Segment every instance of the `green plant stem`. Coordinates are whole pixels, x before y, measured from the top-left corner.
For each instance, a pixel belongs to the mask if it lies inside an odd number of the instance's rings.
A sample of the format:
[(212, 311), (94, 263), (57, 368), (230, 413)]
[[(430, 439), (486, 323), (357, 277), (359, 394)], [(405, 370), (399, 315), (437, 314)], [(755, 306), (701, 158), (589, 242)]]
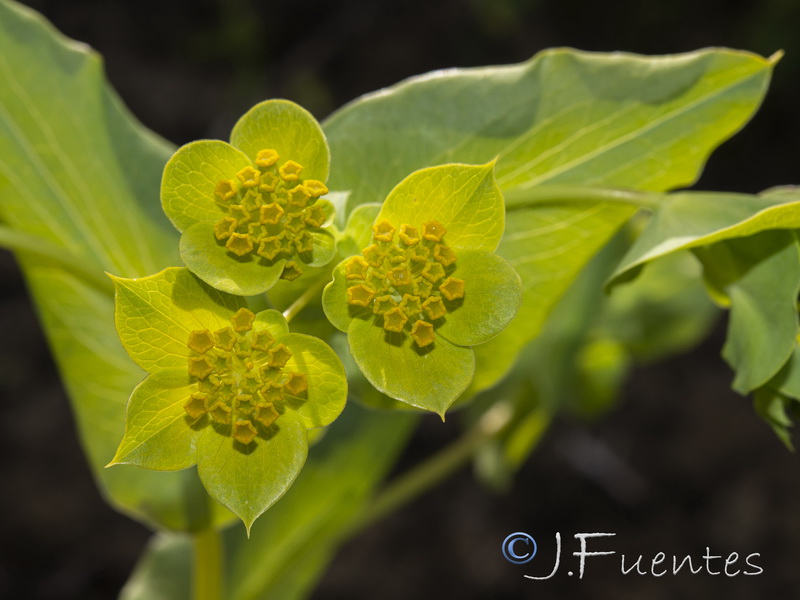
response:
[(34, 255), (70, 272), (103, 291), (113, 295), (114, 289), (112, 282), (103, 272), (100, 267), (68, 252), (63, 248), (39, 237), (19, 232), (8, 227), (0, 225), (0, 246), (10, 250)]
[(212, 528), (198, 531), (194, 536), (194, 559), (193, 596), (194, 600), (221, 600), (223, 596), (222, 567), (223, 556), (220, 532)]
[(563, 202), (611, 202), (629, 204), (653, 210), (657, 208), (666, 196), (665, 194), (632, 190), (579, 185), (554, 185), (537, 186), (527, 189), (513, 189), (503, 192), (507, 209), (532, 205)]
[(316, 296), (329, 281), (329, 277), (325, 276), (320, 276), (319, 280), (316, 281), (303, 292), (283, 313), (284, 318), (289, 322), (310, 303), (313, 301)]
[(453, 443), (419, 465), (409, 471), (388, 485), (347, 529), (346, 537), (351, 536), (412, 501), (469, 462), (475, 453), (482, 445), (505, 429), (512, 422), (513, 410), (505, 401), (496, 404), (486, 412), (476, 424)]

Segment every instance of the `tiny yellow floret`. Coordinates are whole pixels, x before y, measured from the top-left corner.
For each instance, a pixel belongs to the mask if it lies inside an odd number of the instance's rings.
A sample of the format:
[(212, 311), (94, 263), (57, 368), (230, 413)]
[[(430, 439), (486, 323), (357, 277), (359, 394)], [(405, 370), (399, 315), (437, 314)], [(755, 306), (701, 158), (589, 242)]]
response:
[(273, 368), (283, 368), (292, 356), (292, 354), (284, 344), (280, 344), (272, 348), (268, 352), (269, 358), (268, 365)]
[(279, 414), (273, 406), (268, 404), (259, 404), (257, 407), (256, 420), (266, 427), (270, 426), (279, 418)]
[(301, 269), (296, 261), (289, 261), (285, 263), (284, 268), (281, 274), (280, 278), (288, 281), (292, 281), (300, 277), (303, 273)]
[(278, 168), (281, 178), (285, 181), (295, 181), (299, 179), (300, 174), (303, 170), (303, 166), (296, 162), (289, 159), (285, 164)]
[(345, 275), (347, 280), (351, 280), (355, 279), (362, 280), (367, 277), (369, 265), (362, 256), (352, 256), (345, 264)]
[(267, 204), (260, 207), (259, 218), (259, 222), (262, 224), (277, 225), (284, 214), (283, 208), (279, 204), (272, 202), (274, 203)]
[(374, 296), (374, 292), (364, 284), (361, 284), (354, 286), (347, 289), (347, 300), (349, 304), (365, 307), (371, 302)]
[(404, 224), (400, 226), (399, 236), (402, 242), (407, 246), (413, 246), (419, 243), (420, 239), (418, 230), (415, 228), (407, 224)]
[(267, 168), (275, 164), (279, 159), (279, 154), (273, 149), (262, 149), (257, 153), (256, 160), (256, 165), (263, 168)]
[(328, 188), (320, 181), (311, 179), (304, 181), (304, 185), (308, 188), (313, 198), (317, 198), (326, 194), (329, 192)]
[(425, 321), (419, 320), (412, 326), (411, 335), (414, 340), (419, 347), (425, 347), (433, 343), (435, 339), (434, 328), (432, 324)]
[(384, 323), (383, 328), (388, 331), (399, 333), (402, 332), (403, 328), (408, 320), (408, 318), (401, 308), (396, 307), (384, 313)]
[(450, 301), (464, 297), (465, 284), (463, 280), (449, 276), (439, 287), (440, 292), (444, 295), (446, 299)]
[(188, 371), (189, 375), (199, 379), (203, 379), (213, 372), (213, 366), (205, 356), (199, 357), (189, 357), (189, 366)]
[(260, 182), (261, 172), (251, 166), (247, 166), (237, 173), (237, 177), (241, 182), (243, 187), (248, 188), (253, 188), (258, 186)]
[(293, 372), (289, 374), (289, 378), (284, 385), (284, 389), (290, 394), (294, 396), (298, 396), (308, 390), (308, 382), (305, 374)]
[(373, 239), (386, 242), (392, 242), (396, 229), (389, 221), (384, 219), (372, 226), (373, 234)]
[(205, 329), (203, 330), (195, 330), (191, 332), (187, 344), (190, 349), (202, 355), (215, 346), (215, 343), (209, 330)]
[(240, 332), (250, 331), (256, 315), (246, 308), (242, 307), (231, 317), (231, 322), (235, 331)]
[(424, 223), (422, 227), (423, 238), (427, 240), (437, 242), (441, 241), (446, 233), (445, 227), (437, 221), (429, 221), (431, 222)]
[(225, 245), (228, 250), (234, 254), (241, 257), (249, 253), (253, 248), (252, 238), (247, 234), (233, 233), (228, 239)]
[(237, 419), (233, 427), (233, 435), (234, 439), (243, 444), (248, 445), (254, 440), (258, 432), (249, 420), (241, 419)]
[(224, 202), (228, 200), (237, 194), (237, 189), (235, 184), (233, 180), (223, 180), (218, 183), (215, 188), (215, 195), (219, 198)]
[(184, 406), (184, 409), (191, 419), (197, 419), (204, 415), (208, 412), (206, 404), (208, 396), (204, 393), (198, 392), (194, 392)]
[(431, 320), (436, 320), (446, 315), (446, 309), (440, 297), (438, 296), (430, 296), (423, 302), (422, 307), (425, 312)]

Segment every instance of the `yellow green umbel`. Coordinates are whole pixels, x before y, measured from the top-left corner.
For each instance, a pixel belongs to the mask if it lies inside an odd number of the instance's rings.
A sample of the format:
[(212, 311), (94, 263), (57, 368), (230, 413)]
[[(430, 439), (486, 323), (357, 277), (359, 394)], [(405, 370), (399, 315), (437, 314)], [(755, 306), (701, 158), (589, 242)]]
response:
[(372, 308), (372, 312), (380, 317), (375, 322), (387, 331), (398, 333), (408, 331), (417, 346), (422, 348), (434, 343), (436, 327), (465, 293), (465, 282), (450, 275), (457, 260), (455, 252), (444, 243), (446, 228), (436, 220), (423, 223), (421, 230), (404, 223), (398, 229), (385, 218), (373, 226), (373, 244), (363, 249), (361, 255), (350, 258), (345, 264), (345, 274), (347, 281), (347, 302), (353, 306)]
[(187, 341), (191, 354), (188, 360), (188, 373), (197, 387), (187, 400), (184, 409), (190, 418), (197, 419), (207, 415), (217, 424), (230, 427), (230, 433), (235, 440), (246, 445), (251, 443), (262, 429), (269, 427), (279, 418), (288, 397), (301, 398), (308, 389), (306, 374), (283, 371), (292, 354), (284, 344), (276, 342), (267, 329), (253, 330), (255, 314), (243, 307), (232, 316), (230, 325), (213, 332), (206, 329), (191, 332)]
[[(214, 236), (232, 253), (240, 257), (254, 254), (268, 261), (307, 256), (313, 251), (313, 239), (309, 229), (321, 228), (327, 218), (323, 206), (316, 201), (329, 191), (323, 183), (315, 179), (301, 180), (303, 165), (289, 159), (278, 167), (279, 155), (274, 149), (263, 149), (256, 154), (255, 167), (248, 166), (240, 170), (234, 179), (219, 181), (215, 189), (216, 202), (226, 211), (226, 215), (214, 224)], [(280, 277), (291, 280), (303, 274), (298, 260), (288, 260)]]

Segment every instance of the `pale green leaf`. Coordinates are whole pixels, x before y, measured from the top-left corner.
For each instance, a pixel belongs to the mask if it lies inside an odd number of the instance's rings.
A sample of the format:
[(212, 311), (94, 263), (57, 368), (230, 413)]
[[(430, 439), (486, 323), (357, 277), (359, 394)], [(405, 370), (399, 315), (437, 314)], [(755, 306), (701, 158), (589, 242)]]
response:
[(209, 494), (243, 521), (248, 532), (256, 519), (286, 492), (302, 468), (308, 451), (306, 428), (301, 419), (290, 411), (285, 411), (276, 422), (246, 447), (224, 433), (218, 432), (215, 425), (205, 427), (197, 444), (197, 463), (199, 476)]
[(115, 323), (122, 343), (134, 362), (149, 372), (166, 368), (186, 368), (188, 358), (191, 353), (186, 344), (192, 331), (207, 329), (213, 331), (227, 326), (231, 315), (246, 304), (242, 298), (228, 295), (206, 285), (184, 268), (173, 267), (147, 277), (136, 279), (114, 278), (116, 293)]
[(241, 150), (250, 157), (254, 159), (259, 151), (265, 149), (275, 149), (280, 156), (279, 166), (289, 159), (303, 165), (301, 179), (315, 179), (323, 182), (327, 180), (330, 160), (328, 146), (320, 126), (310, 113), (295, 103), (285, 100), (267, 100), (256, 105), (243, 115), (235, 125), (231, 134), (231, 144)]
[(494, 179), (494, 162), (481, 166), (457, 164), (426, 168), (412, 173), (394, 188), (386, 199), (376, 221), (386, 219), (397, 228), (404, 224), (408, 224), (420, 230), (425, 221), (438, 221), (446, 227), (445, 243), (454, 248), (469, 248), (479, 250), (494, 251), (502, 236), (505, 216), (502, 195)]
[(241, 257), (229, 252), (225, 246), (217, 241), (214, 235), (214, 225), (209, 222), (202, 222), (192, 226), (183, 233), (180, 240), (180, 251), (182, 260), (189, 270), (209, 285), (226, 293), (242, 296), (253, 296), (267, 291), (281, 276), (287, 259), (281, 258), (268, 262), (261, 257), (252, 253)]
[(730, 299), (731, 308), (727, 338), (722, 355), (736, 372), (733, 388), (743, 394), (763, 385), (779, 371), (789, 359), (795, 347), (798, 330), (798, 320), (796, 304), (800, 287), (800, 255), (796, 235), (790, 231), (769, 231), (745, 238), (727, 240), (695, 251), (703, 264), (706, 279), (716, 288), (725, 292)]
[(170, 471), (188, 468), (196, 463), (195, 446), (199, 430), (195, 419), (191, 419), (183, 408), (194, 389), (185, 368), (181, 370), (161, 371), (149, 376), (133, 391), (127, 407), (125, 435), (111, 464), (131, 464), (150, 469)]
[(215, 193), (215, 187), (223, 180), (234, 180), (238, 171), (252, 165), (251, 159), (240, 151), (224, 142), (216, 140), (200, 140), (182, 146), (169, 160), (164, 170), (161, 187), (161, 198), (163, 210), (179, 231), (184, 231), (198, 222), (216, 222), (226, 214), (219, 205)]
[(496, 178), (502, 190), (527, 189), (546, 183), (569, 183), (616, 186), (658, 191), (690, 185), (697, 178), (710, 152), (744, 125), (759, 106), (777, 58), (768, 60), (752, 54), (724, 49), (708, 49), (682, 54), (648, 57), (624, 53), (587, 53), (565, 48), (542, 51), (527, 62), (518, 65), (449, 70), (419, 76), (365, 96), (338, 111), (324, 123), (333, 159), (331, 188), (351, 190), (349, 208), (365, 202), (380, 202), (406, 174), (430, 165), (457, 162), (479, 164), (497, 158)]
[[(3, 1), (0, 10), (0, 127), (0, 217), (14, 230), (39, 237), (62, 249), (65, 260), (77, 259), (96, 269), (99, 277), (103, 270), (127, 277), (142, 277), (177, 262), (176, 233), (157, 203), (162, 169), (173, 149), (136, 122), (104, 80), (100, 58), (86, 46), (67, 40), (31, 10)], [(126, 465), (104, 470), (123, 436), (125, 405), (129, 395), (145, 374), (127, 358), (115, 330), (113, 299), (85, 281), (37, 256), (18, 254), (20, 261), (70, 397), (82, 443), (103, 494), (115, 508), (153, 527), (192, 530), (226, 522), (232, 515), (208, 498), (194, 470), (163, 474)]]
[(758, 196), (740, 194), (697, 192), (689, 192), (666, 195), (659, 202), (658, 209), (645, 229), (623, 259), (610, 281), (613, 283), (630, 279), (642, 265), (674, 252), (712, 244), (722, 240), (749, 236), (765, 230), (779, 228), (800, 228), (800, 193), (784, 191), (779, 194), (769, 194)]
[(433, 411), (443, 417), (446, 410), (468, 386), (473, 376), (475, 365), (474, 353), (471, 349), (453, 345), (440, 335), (433, 344), (419, 349), (407, 334), (389, 332), (373, 322), (372, 318), (356, 318), (351, 321), (348, 330), (348, 340), (353, 357), (364, 375), (375, 388), (391, 397), (423, 409)]
[(453, 275), (465, 281), (465, 298), (453, 302), (443, 323), (437, 327), (437, 332), (454, 344), (461, 346), (472, 346), (486, 342), (502, 331), (513, 318), (519, 308), (522, 296), (522, 286), (519, 276), (504, 259), (492, 253), (472, 250), (460, 250)]

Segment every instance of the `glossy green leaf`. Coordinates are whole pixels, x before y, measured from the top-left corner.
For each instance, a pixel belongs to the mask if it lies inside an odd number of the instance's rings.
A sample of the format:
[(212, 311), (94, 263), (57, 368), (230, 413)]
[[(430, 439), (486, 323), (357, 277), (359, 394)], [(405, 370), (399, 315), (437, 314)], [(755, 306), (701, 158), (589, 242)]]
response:
[(125, 435), (111, 464), (131, 464), (150, 469), (168, 471), (181, 470), (192, 466), (196, 463), (195, 450), (199, 429), (193, 426), (195, 421), (187, 415), (184, 406), (194, 389), (186, 372), (184, 358), (184, 368), (158, 372), (147, 377), (133, 392), (127, 406)]
[(433, 411), (443, 417), (445, 412), (467, 387), (473, 376), (475, 365), (474, 353), (471, 349), (454, 345), (439, 335), (431, 346), (419, 349), (406, 333), (391, 333), (373, 323), (373, 319), (356, 318), (351, 321), (348, 330), (348, 339), (351, 353), (362, 372), (374, 387), (387, 395), (417, 407)]
[(695, 251), (703, 264), (706, 280), (715, 288), (725, 293), (730, 299), (731, 307), (727, 339), (723, 349), (723, 356), (736, 372), (733, 388), (743, 394), (763, 385), (777, 373), (789, 359), (795, 346), (798, 327), (796, 303), (800, 289), (800, 250), (794, 231), (771, 231), (744, 238), (728, 240)]
[(240, 170), (252, 164), (248, 155), (224, 142), (216, 140), (200, 140), (182, 146), (170, 159), (165, 167), (161, 185), (161, 198), (163, 210), (178, 230), (182, 232), (198, 222), (216, 222), (225, 214), (217, 203), (214, 191), (220, 181), (233, 179)]
[(282, 258), (268, 262), (256, 255), (237, 256), (228, 251), (226, 247), (218, 242), (214, 236), (214, 224), (209, 222), (202, 222), (192, 226), (184, 232), (180, 240), (180, 248), (181, 256), (187, 268), (209, 285), (229, 294), (251, 296), (263, 293), (275, 284), (281, 276), (286, 260)]
[(603, 54), (556, 48), (542, 52), (520, 65), (446, 70), (416, 77), (359, 99), (335, 113), (323, 124), (331, 149), (333, 165), (331, 188), (351, 190), (349, 210), (361, 203), (382, 201), (391, 188), (410, 172), (431, 165), (455, 162), (478, 164), (497, 158), (496, 178), (502, 190), (528, 190), (545, 183), (569, 183), (616, 186), (660, 191), (692, 184), (711, 151), (747, 123), (762, 100), (776, 57), (768, 60), (752, 54), (722, 49), (709, 49), (683, 54), (647, 57), (623, 53)]
[[(13, 230), (37, 237), (61, 249), (61, 263), (72, 261), (101, 276), (104, 270), (124, 277), (141, 277), (178, 262), (177, 235), (157, 204), (161, 173), (172, 150), (165, 142), (140, 126), (105, 83), (100, 58), (84, 45), (66, 39), (34, 12), (13, 3), (0, 3), (0, 125), (0, 217)], [(18, 256), (71, 401), (83, 446), (102, 492), (115, 508), (153, 527), (194, 530), (230, 520), (230, 513), (209, 500), (193, 469), (172, 473), (157, 473), (126, 465), (104, 470), (123, 434), (126, 399), (145, 374), (129, 360), (115, 331), (113, 298), (94, 284), (39, 256), (22, 253)]]
[(654, 216), (622, 261), (611, 279), (612, 284), (635, 276), (642, 265), (677, 251), (709, 245), (722, 240), (749, 236), (768, 229), (781, 228), (787, 229), (800, 227), (800, 193), (785, 190), (780, 193), (769, 193), (759, 196), (720, 193), (690, 192), (671, 194), (663, 197)]
[(411, 174), (393, 189), (386, 199), (376, 221), (386, 219), (396, 227), (406, 224), (419, 228), (427, 221), (438, 221), (446, 226), (445, 242), (453, 248), (467, 248), (493, 252), (502, 237), (505, 217), (502, 195), (493, 177), (494, 163), (480, 166), (472, 165), (448, 165), (422, 169)]
[(157, 369), (178, 368), (185, 369), (190, 352), (186, 345), (192, 330), (209, 328), (215, 330), (228, 325), (231, 314), (246, 305), (242, 298), (221, 293), (203, 283), (184, 268), (170, 268), (157, 274), (137, 279), (114, 278), (116, 293), (115, 324), (124, 347), (134, 362), (147, 371), (152, 372)]
[(323, 182), (327, 181), (330, 160), (328, 146), (320, 126), (310, 113), (295, 103), (284, 100), (267, 100), (254, 106), (237, 121), (231, 133), (231, 144), (251, 157), (255, 157), (261, 149), (275, 149), (283, 160), (292, 160), (303, 165), (302, 179), (315, 179)]
[(474, 346), (485, 342), (494, 337), (503, 330), (514, 317), (519, 309), (522, 295), (522, 286), (519, 276), (503, 258), (488, 252), (469, 250), (460, 250), (457, 263), (453, 275), (467, 282), (464, 298), (459, 303), (445, 318), (443, 323), (437, 329), (438, 333), (454, 344), (461, 346)]
[(204, 428), (197, 446), (197, 457), (198, 473), (206, 489), (212, 497), (242, 519), (248, 532), (256, 519), (285, 493), (299, 473), (305, 461), (308, 450), (306, 428), (301, 419), (288, 410), (269, 429), (266, 437), (258, 436), (255, 441), (245, 446), (226, 435), (221, 435), (211, 426)]

